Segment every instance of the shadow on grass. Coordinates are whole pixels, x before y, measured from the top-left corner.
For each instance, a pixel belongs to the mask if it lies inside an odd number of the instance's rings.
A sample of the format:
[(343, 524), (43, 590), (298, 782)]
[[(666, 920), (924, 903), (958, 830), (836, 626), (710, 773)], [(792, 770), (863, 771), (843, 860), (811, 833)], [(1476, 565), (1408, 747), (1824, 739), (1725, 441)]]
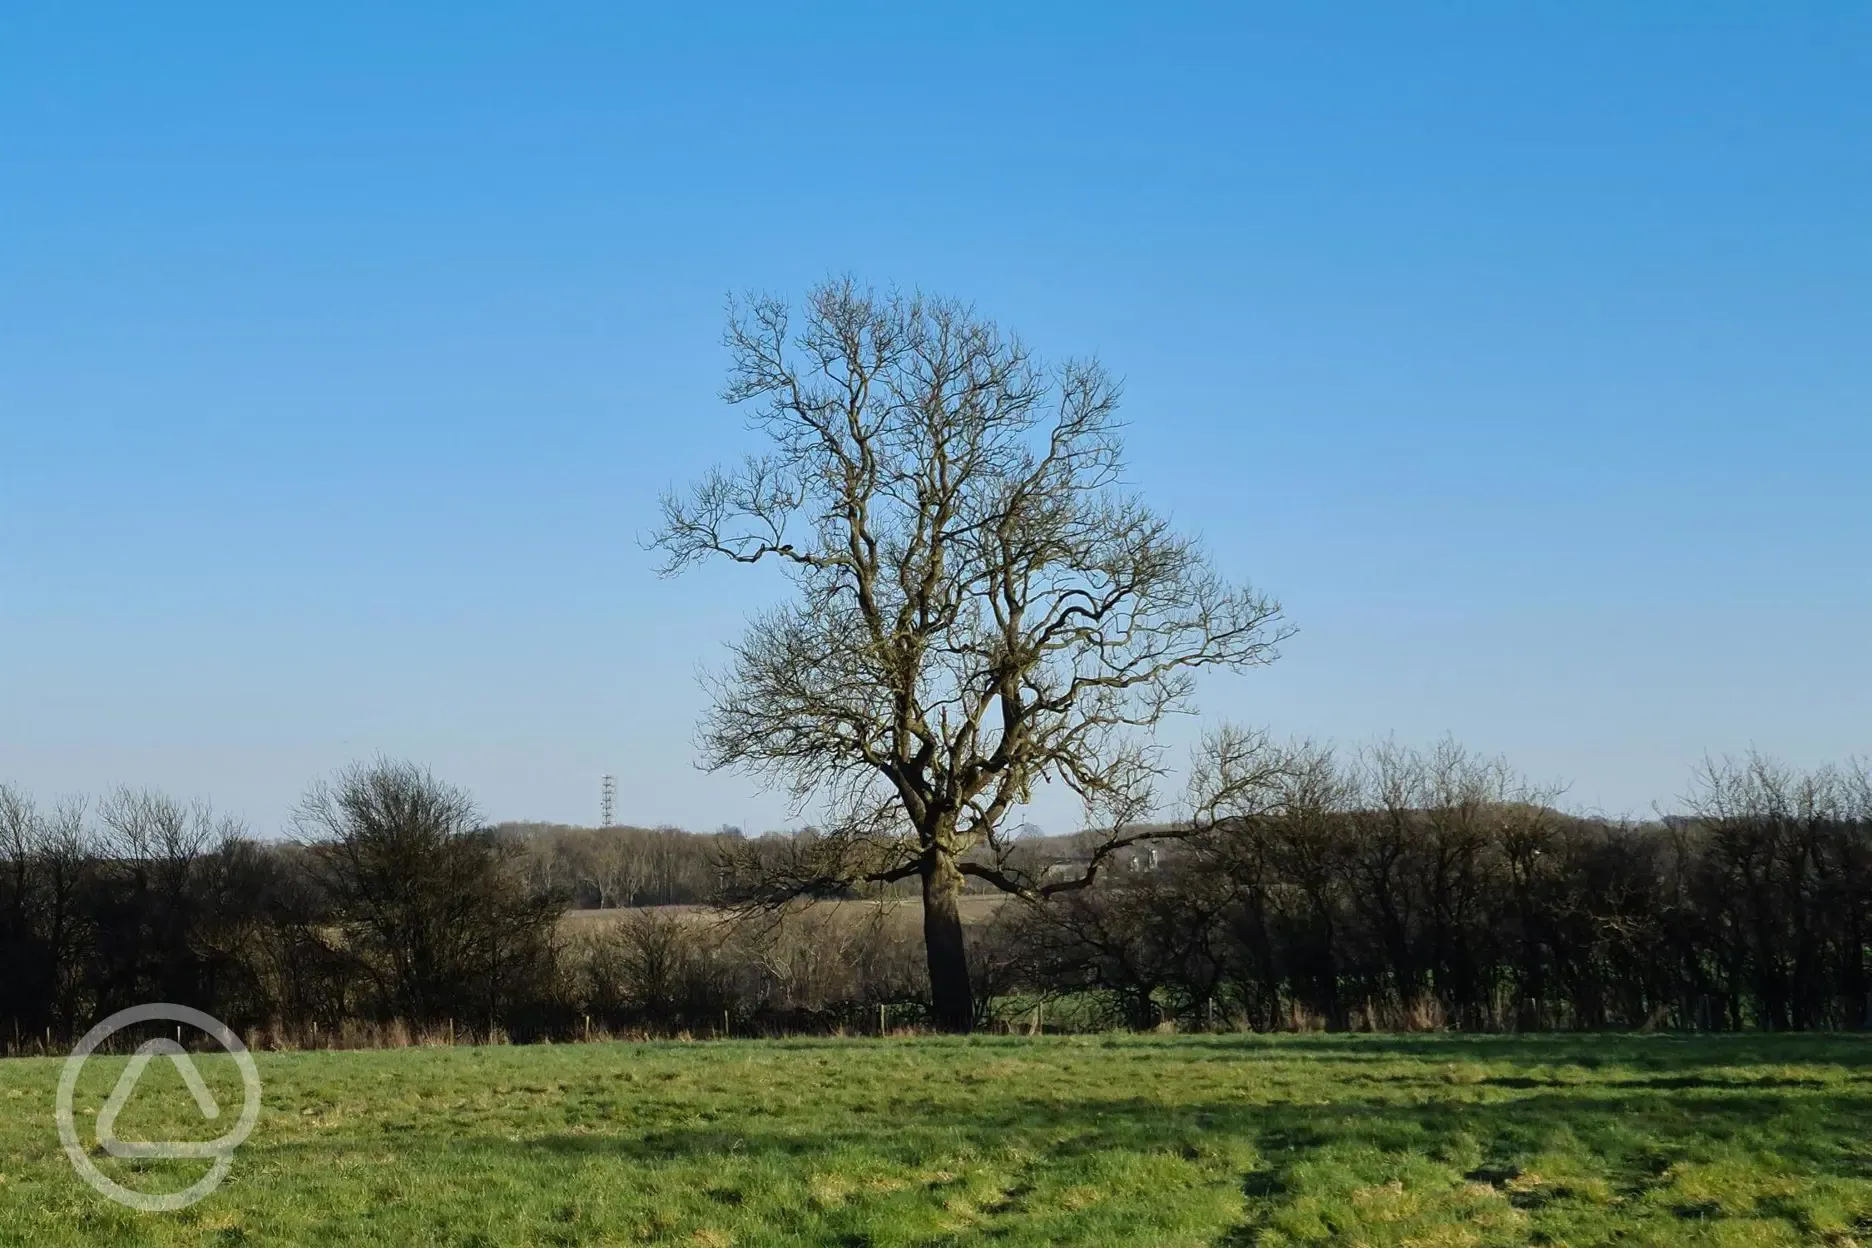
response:
[(1060, 1155), (1117, 1148), (1144, 1152), (1177, 1149), (1197, 1137), (1217, 1135), (1251, 1140), (1260, 1152), (1303, 1151), (1345, 1138), (1397, 1149), (1425, 1144), (1458, 1132), (1532, 1147), (1561, 1128), (1582, 1138), (1604, 1132), (1669, 1139), (1771, 1138), (1784, 1149), (1809, 1151), (1816, 1163), (1839, 1160), (1829, 1133), (1856, 1135), (1872, 1120), (1872, 1096), (1787, 1097), (1777, 1094), (1707, 1094), (1688, 1099), (1576, 1089), (1501, 1100), (1338, 1098), (1326, 1103), (1206, 1103), (1172, 1106), (1146, 1099), (1093, 1099), (1062, 1105), (1027, 1102), (933, 1107), (908, 1116), (896, 1108), (841, 1113), (842, 1127), (813, 1122), (796, 1129), (756, 1125), (659, 1127), (639, 1134), (556, 1133), (518, 1142), (488, 1137), (460, 1141), (461, 1148), (616, 1155), (647, 1162), (687, 1160), (700, 1156), (796, 1156), (835, 1152), (856, 1146), (886, 1152), (893, 1137), (920, 1151), (929, 1138), (991, 1148), (1022, 1136), (1049, 1136)]
[(1823, 1088), (1824, 1081), (1813, 1078), (1757, 1077), (1717, 1078), (1702, 1076), (1677, 1076), (1629, 1079), (1609, 1079), (1588, 1084), (1551, 1077), (1497, 1076), (1481, 1078), (1480, 1083), (1486, 1086), (1514, 1089), (1585, 1087), (1621, 1089), (1683, 1090), (1718, 1088), (1727, 1089)]
[(1866, 1178), (1871, 1167), (1862, 1151), (1842, 1147), (1872, 1121), (1872, 1096), (1810, 1090), (1820, 1085), (1787, 1078), (1731, 1079), (1688, 1074), (1550, 1088), (1545, 1080), (1506, 1077), (1468, 1088), (1427, 1085), (1419, 1068), (1395, 1076), (1402, 1095), (1374, 1095), (1333, 1080), (1341, 1094), (1326, 1100), (1171, 1104), (1145, 1098), (1108, 1097), (1062, 1102), (1002, 1096), (931, 1104), (909, 1111), (893, 1104), (841, 1105), (835, 1115), (801, 1116), (790, 1130), (785, 1119), (751, 1117), (724, 1124), (633, 1125), (619, 1118), (617, 1133), (559, 1131), (519, 1141), (491, 1135), (450, 1140), (445, 1147), (467, 1165), (507, 1166), (517, 1157), (606, 1158), (648, 1168), (732, 1158), (736, 1166), (775, 1167), (805, 1173), (852, 1151), (911, 1168), (968, 1151), (987, 1154), (1009, 1147), (1054, 1160), (1113, 1153), (1172, 1154), (1192, 1159), (1238, 1154), (1219, 1145), (1251, 1144), (1259, 1162), (1239, 1179), (1246, 1203), (1246, 1221), (1220, 1242), (1251, 1245), (1275, 1211), (1293, 1197), (1298, 1169), (1325, 1149), (1340, 1147), (1433, 1158), (1475, 1182), (1505, 1184), (1530, 1156), (1558, 1145), (1591, 1158), (1621, 1197), (1633, 1197), (1661, 1184), (1673, 1163), (1714, 1146), (1769, 1150), (1807, 1177)]
[(1177, 1049), (1289, 1060), (1326, 1055), (1338, 1060), (1507, 1062), (1524, 1065), (1565, 1064), (1591, 1070), (1610, 1065), (1649, 1069), (1679, 1069), (1683, 1067), (1812, 1064), (1857, 1068), (1872, 1067), (1872, 1032), (1864, 1033), (1652, 1033), (1537, 1033), (1489, 1035), (1430, 1034), (1404, 1035), (1344, 1033), (1292, 1036), (1228, 1035), (1189, 1035), (1173, 1037), (1111, 1037), (1100, 1043), (1114, 1048), (1175, 1045)]

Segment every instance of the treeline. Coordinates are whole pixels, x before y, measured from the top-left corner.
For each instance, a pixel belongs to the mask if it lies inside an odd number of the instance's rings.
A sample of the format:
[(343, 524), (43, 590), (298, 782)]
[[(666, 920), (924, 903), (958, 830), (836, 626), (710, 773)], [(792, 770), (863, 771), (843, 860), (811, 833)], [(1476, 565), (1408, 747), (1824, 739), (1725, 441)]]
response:
[[(119, 790), (98, 801), (39, 806), (20, 790), (0, 785), (0, 1051), (57, 1052), (116, 1010), (156, 1001), (190, 1005), (229, 1022), (254, 1045), (341, 1046), (453, 1039), (568, 1039), (610, 1030), (782, 1033), (847, 1025), (894, 1004), (904, 1026), (917, 1021), (921, 956), (902, 914), (874, 908), (728, 923), (681, 905), (711, 899), (718, 845), (737, 833), (694, 836), (671, 829), (577, 830), (534, 825), (484, 826), (467, 794), (407, 763), (383, 762), (351, 768), (305, 795), (286, 841), (254, 839), (238, 821), (155, 791)], [(647, 907), (584, 922), (566, 917), (578, 904)]]
[[(1639, 824), (1568, 815), (1502, 765), (1448, 745), (1424, 752), (1386, 746), (1346, 756), (1310, 746), (1290, 750), (1250, 799), (1202, 833), (1115, 858), (1091, 887), (982, 907), (969, 932), (984, 1024), (1285, 1029), (1862, 1028), (1872, 1024), (1872, 773), (1863, 764), (1798, 773), (1756, 758), (1706, 768), (1681, 814)], [(401, 1037), (565, 1038), (620, 1031), (752, 1034), (919, 1024), (928, 1000), (916, 907), (887, 898), (730, 917), (693, 907), (714, 897), (730, 859), (773, 839), (659, 830), (482, 825), (467, 795), (404, 763), (353, 767), (305, 796), (290, 840), (261, 842), (207, 807), (136, 790), (45, 807), (0, 786), (0, 1047), (24, 1052), (63, 1046), (114, 1010), (158, 1000), (192, 1005), (225, 1019), (257, 1044), (347, 1044)], [(1021, 843), (1030, 879), (1046, 880), (1045, 859), (1074, 852), (1063, 839)], [(567, 915), (579, 906), (627, 909), (624, 917)]]
[(18, 1050), (64, 1044), (116, 1010), (151, 1002), (179, 1003), (208, 1011), (246, 1033), (269, 1026), (279, 1035), (315, 1040), (376, 1023), (489, 1035), (550, 999), (561, 899), (525, 889), (512, 848), (481, 827), (469, 797), (407, 764), (383, 763), (351, 769), (308, 793), (295, 817), (300, 839), (284, 844), (257, 843), (238, 822), (159, 793), (121, 790), (92, 807), (76, 800), (43, 809), (15, 789), (0, 788), (0, 1042)]
[[(814, 828), (750, 838), (740, 829), (728, 824), (711, 833), (698, 833), (667, 825), (652, 828), (624, 825), (593, 827), (534, 822), (508, 822), (495, 825), (490, 831), (517, 848), (524, 877), (532, 890), (562, 896), (570, 909), (609, 909), (716, 904), (730, 884), (733, 867), (751, 843), (757, 847), (817, 835)], [(912, 897), (919, 891), (912, 880), (876, 890), (881, 895)], [(971, 880), (968, 891), (991, 892), (993, 886)]]
[(1270, 782), (1263, 809), (1224, 822), (1167, 858), (1163, 869), (1011, 912), (1003, 938), (1016, 955), (1016, 980), (1034, 991), (1102, 993), (1132, 1026), (1173, 1019), (1195, 1026), (1219, 1018), (1254, 1027), (1529, 1029), (1569, 1028), (1854, 1029), (1872, 1026), (1872, 772), (1863, 764), (1799, 774), (1760, 758), (1706, 767), (1684, 814), (1638, 825), (1565, 815), (1496, 763), (1449, 745), (1427, 752), (1385, 747), (1345, 759), (1318, 748), (1298, 749)]
[(555, 824), (514, 822), (497, 825), (492, 831), (518, 846), (525, 877), (536, 893), (562, 895), (571, 908), (598, 909), (709, 904), (720, 888), (719, 864), (723, 842), (744, 840), (741, 830), (727, 826), (714, 833), (699, 834), (668, 826), (649, 828), (626, 826), (591, 828)]

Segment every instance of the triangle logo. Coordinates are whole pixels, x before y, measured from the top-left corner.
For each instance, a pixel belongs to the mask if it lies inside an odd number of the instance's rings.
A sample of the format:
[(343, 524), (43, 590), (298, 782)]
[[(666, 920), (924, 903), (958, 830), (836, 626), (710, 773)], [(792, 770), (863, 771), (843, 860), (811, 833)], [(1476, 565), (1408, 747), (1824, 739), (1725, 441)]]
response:
[(216, 1141), (209, 1142), (207, 1147), (178, 1142), (162, 1143), (127, 1143), (117, 1139), (115, 1133), (116, 1121), (153, 1058), (160, 1055), (169, 1057), (204, 1117), (211, 1121), (219, 1117), (219, 1105), (187, 1052), (176, 1041), (161, 1038), (148, 1041), (138, 1048), (124, 1069), (112, 1093), (99, 1113), (96, 1129), (99, 1145), (110, 1155), (117, 1158), (214, 1156)]

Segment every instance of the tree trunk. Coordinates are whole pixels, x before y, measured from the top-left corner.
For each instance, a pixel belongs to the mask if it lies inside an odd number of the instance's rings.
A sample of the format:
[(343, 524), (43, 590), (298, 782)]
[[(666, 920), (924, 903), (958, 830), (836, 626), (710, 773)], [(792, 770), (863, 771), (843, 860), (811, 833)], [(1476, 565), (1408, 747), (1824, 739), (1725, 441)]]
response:
[(941, 1031), (965, 1034), (973, 1029), (974, 1003), (959, 908), (962, 878), (948, 851), (934, 844), (925, 853), (922, 864), (923, 921), (934, 1025)]

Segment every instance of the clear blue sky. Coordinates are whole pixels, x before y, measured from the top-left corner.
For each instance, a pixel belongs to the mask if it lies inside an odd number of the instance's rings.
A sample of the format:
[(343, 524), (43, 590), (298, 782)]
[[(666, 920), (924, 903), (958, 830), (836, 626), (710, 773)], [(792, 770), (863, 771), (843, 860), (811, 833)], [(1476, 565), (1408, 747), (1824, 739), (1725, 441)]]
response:
[(310, 778), (377, 750), (415, 758), (475, 789), (490, 816), (591, 821), (601, 772), (619, 774), (621, 815), (634, 821), (777, 826), (784, 806), (740, 781), (693, 770), (694, 674), (779, 583), (731, 570), (660, 582), (641, 548), (658, 491), (747, 446), (738, 417), (719, 403), (723, 296), (737, 289), (796, 293), (833, 271), (966, 297), (1052, 355), (1095, 352), (1127, 379), (1134, 483), (1208, 540), (1223, 568), (1278, 593), (1302, 631), (1274, 669), (1207, 687), (1207, 714), (1345, 742), (1458, 736), (1615, 813), (1674, 797), (1701, 754), (1759, 747), (1804, 765), (1872, 750), (1872, 8), (1856, 3), (1236, 6), (859, 6), (357, 5), (0, 6), (0, 776), (46, 797), (127, 782), (209, 797), (270, 833)]

